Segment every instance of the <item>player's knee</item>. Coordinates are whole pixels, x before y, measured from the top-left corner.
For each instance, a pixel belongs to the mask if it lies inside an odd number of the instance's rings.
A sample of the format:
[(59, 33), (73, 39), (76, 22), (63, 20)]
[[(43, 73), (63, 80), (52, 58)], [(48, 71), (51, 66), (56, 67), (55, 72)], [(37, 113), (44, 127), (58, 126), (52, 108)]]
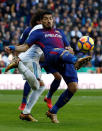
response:
[(57, 80), (61, 81), (62, 77), (58, 72), (54, 73), (53, 74), (54, 78)]
[(44, 82), (41, 80), (39, 80), (39, 82), (40, 86), (44, 86)]
[(69, 91), (73, 93), (74, 94), (78, 89), (78, 84), (76, 82), (72, 82), (68, 84), (68, 87)]

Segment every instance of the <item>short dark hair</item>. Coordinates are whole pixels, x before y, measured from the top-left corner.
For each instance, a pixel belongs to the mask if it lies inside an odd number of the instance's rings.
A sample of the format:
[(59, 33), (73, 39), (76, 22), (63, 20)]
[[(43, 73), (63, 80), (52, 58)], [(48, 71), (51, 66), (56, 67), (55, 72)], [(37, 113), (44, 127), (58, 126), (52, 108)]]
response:
[(52, 11), (50, 10), (44, 10), (41, 17), (42, 17), (41, 20), (43, 17), (45, 15), (53, 15)]
[(40, 9), (36, 11), (33, 15), (30, 21), (31, 28), (32, 27), (33, 27), (39, 23), (36, 23), (42, 19), (42, 17), (44, 10), (42, 9)]

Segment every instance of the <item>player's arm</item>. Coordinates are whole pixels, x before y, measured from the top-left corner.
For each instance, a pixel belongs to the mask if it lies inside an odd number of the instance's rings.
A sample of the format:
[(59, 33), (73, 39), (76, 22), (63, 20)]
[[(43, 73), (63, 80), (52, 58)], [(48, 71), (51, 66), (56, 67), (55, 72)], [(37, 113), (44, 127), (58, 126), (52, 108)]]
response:
[(19, 43), (20, 45), (25, 43), (25, 41), (27, 38), (32, 28), (30, 27), (29, 27), (25, 29), (21, 35), (19, 39)]
[(22, 44), (24, 45), (15, 46), (15, 51), (20, 52), (24, 52), (28, 50), (29, 49), (29, 45), (27, 44)]
[(24, 52), (28, 49), (29, 49), (29, 47), (35, 43), (38, 39), (39, 37), (39, 33), (38, 35), (37, 31), (33, 31), (28, 37), (26, 41), (25, 40), (25, 44), (17, 46), (12, 45), (10, 46), (5, 47), (5, 51), (9, 53), (10, 53), (10, 51)]
[(29, 48), (28, 44), (24, 44), (22, 45), (16, 46), (12, 45), (8, 46), (5, 47), (5, 51), (8, 53), (10, 53), (14, 51), (19, 52), (24, 52)]
[[(26, 28), (22, 34), (19, 39), (19, 45), (21, 46), (15, 46), (13, 45), (9, 46), (5, 46), (5, 51), (9, 53), (13, 52), (11, 51), (16, 51), (16, 49), (18, 53), (24, 51), (26, 51), (28, 48), (26, 44), (24, 44), (24, 43), (28, 36), (30, 31), (31, 31), (31, 27), (27, 27), (29, 28)], [(25, 45), (22, 45), (23, 44)]]

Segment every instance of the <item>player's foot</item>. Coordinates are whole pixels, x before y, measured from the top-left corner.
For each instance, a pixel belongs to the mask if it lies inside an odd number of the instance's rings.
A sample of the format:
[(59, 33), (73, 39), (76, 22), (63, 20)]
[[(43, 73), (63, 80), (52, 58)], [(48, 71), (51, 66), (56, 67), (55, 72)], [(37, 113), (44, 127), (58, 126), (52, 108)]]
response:
[(45, 97), (44, 100), (47, 104), (48, 108), (51, 109), (52, 107), (52, 102), (50, 98)]
[(33, 118), (31, 114), (25, 114), (21, 113), (19, 117), (21, 120), (32, 121), (32, 122), (36, 122), (39, 121), (34, 118), (34, 116)]
[(15, 57), (10, 64), (6, 67), (5, 72), (6, 72), (11, 69), (13, 68), (17, 68), (19, 62), (19, 58), (17, 57)]
[(57, 120), (57, 115), (52, 113), (49, 111), (46, 112), (47, 117), (49, 117), (53, 123), (59, 123), (58, 118)]
[(74, 65), (76, 70), (78, 70), (83, 66), (89, 62), (92, 58), (91, 56), (86, 56), (86, 57), (78, 59), (78, 61), (74, 64), (76, 65)]
[(19, 107), (18, 110), (19, 110), (23, 111), (26, 105), (26, 103), (22, 103)]

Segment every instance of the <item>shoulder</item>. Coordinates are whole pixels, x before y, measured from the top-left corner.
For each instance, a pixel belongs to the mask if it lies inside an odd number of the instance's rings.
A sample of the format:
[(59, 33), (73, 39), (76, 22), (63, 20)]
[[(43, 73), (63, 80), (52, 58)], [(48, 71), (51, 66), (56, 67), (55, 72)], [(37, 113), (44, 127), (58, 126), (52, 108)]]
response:
[(33, 30), (30, 34), (36, 34), (34, 33), (38, 34), (41, 34), (43, 32), (42, 29), (35, 29), (37, 30)]
[(32, 27), (28, 27), (24, 30), (25, 34), (26, 32), (27, 34), (31, 31)]
[(35, 26), (31, 29), (30, 33), (31, 33), (36, 30), (41, 29), (43, 28), (41, 24)]
[(61, 32), (59, 33), (63, 33), (65, 32), (61, 29), (57, 29), (57, 31)]

